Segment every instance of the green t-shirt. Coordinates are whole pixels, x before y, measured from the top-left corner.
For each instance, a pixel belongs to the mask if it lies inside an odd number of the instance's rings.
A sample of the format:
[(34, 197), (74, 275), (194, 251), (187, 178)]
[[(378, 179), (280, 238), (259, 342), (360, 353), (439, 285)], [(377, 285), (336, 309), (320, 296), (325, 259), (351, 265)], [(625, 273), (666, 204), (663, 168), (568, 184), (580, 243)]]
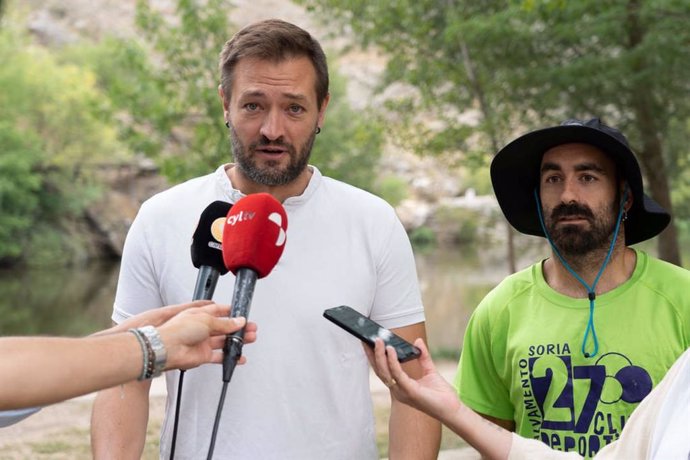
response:
[[(455, 385), (463, 402), (479, 413), (515, 421), (517, 433), (525, 437), (539, 439), (558, 451), (575, 451), (585, 457), (591, 457), (603, 446), (618, 438), (626, 421), (633, 410), (690, 344), (690, 272), (637, 251), (637, 264), (632, 277), (618, 288), (596, 297), (594, 312), (594, 324), (599, 343), (598, 355), (588, 358), (583, 357), (581, 346), (589, 315), (589, 300), (572, 298), (559, 294), (545, 283), (541, 262), (508, 277), (486, 296), (474, 312), (467, 327)], [(587, 349), (592, 350), (591, 339)]]

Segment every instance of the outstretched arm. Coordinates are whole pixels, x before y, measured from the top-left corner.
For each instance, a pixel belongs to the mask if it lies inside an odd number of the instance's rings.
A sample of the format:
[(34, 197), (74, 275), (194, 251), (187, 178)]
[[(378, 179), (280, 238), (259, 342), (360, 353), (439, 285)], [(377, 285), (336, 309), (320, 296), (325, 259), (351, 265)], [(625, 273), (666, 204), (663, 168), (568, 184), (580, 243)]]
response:
[(487, 420), (464, 405), (458, 398), (454, 389), (436, 370), (422, 339), (417, 339), (414, 343), (422, 352), (418, 362), (421, 368), (421, 375), (416, 379), (409, 376), (402, 368), (393, 347), (385, 347), (382, 339), (377, 339), (374, 351), (364, 347), (370, 362), (377, 376), (388, 386), (394, 398), (423, 412), (439, 420), (480, 452), (485, 458), (502, 460), (508, 458), (512, 442), (512, 433)]
[[(143, 352), (135, 335), (129, 332), (116, 332), (82, 338), (40, 337), (14, 337), (0, 338), (0, 409), (12, 409), (49, 404), (137, 379), (142, 374)], [(246, 325), (243, 318), (227, 318), (229, 307), (212, 304), (184, 311), (157, 328), (168, 355), (166, 368), (189, 368), (211, 362), (221, 362), (224, 336)], [(256, 337), (256, 326), (251, 323), (248, 327), (250, 342)]]

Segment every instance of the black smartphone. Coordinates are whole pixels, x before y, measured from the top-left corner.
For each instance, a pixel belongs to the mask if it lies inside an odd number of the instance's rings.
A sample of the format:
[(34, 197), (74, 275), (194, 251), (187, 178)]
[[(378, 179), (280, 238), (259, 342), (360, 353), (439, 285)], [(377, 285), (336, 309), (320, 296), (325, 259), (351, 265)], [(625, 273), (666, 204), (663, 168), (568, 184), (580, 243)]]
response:
[(420, 350), (416, 347), (387, 329), (348, 306), (340, 306), (324, 310), (324, 317), (352, 334), (373, 348), (375, 343), (375, 338), (381, 338), (386, 345), (390, 345), (395, 348), (399, 362), (404, 362), (420, 357)]

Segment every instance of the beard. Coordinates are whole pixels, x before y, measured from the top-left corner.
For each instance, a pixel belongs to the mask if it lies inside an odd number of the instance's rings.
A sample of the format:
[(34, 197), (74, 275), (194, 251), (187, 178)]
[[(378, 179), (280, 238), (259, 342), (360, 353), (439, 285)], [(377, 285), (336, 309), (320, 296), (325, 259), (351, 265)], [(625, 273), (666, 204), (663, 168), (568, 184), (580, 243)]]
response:
[[(575, 256), (583, 256), (589, 253), (600, 250), (607, 250), (611, 243), (611, 239), (615, 230), (618, 202), (617, 198), (607, 206), (599, 212), (595, 213), (587, 206), (576, 203), (562, 204), (554, 208), (545, 223), (547, 230), (555, 245), (564, 255)], [(583, 229), (581, 224), (571, 225), (559, 221), (558, 219), (569, 216), (578, 216), (587, 220), (590, 225), (589, 229)]]
[[(294, 146), (281, 140), (271, 141), (262, 135), (258, 141), (251, 143), (247, 146), (241, 142), (234, 128), (230, 123), (231, 139), (231, 145), (236, 165), (244, 175), (256, 183), (267, 186), (277, 186), (289, 184), (293, 181), (304, 171), (308, 164), (316, 134), (314, 129), (299, 153)], [(255, 149), (259, 146), (263, 147), (270, 146), (285, 148), (289, 154), (289, 163), (283, 169), (277, 161), (267, 161), (264, 166), (259, 166), (254, 156)]]

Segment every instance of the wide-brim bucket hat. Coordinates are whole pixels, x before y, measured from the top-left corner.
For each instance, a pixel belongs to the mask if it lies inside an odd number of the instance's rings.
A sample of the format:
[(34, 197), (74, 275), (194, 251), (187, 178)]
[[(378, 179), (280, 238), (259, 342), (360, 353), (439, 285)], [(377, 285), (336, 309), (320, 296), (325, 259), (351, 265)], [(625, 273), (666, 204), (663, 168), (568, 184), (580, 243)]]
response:
[(571, 143), (584, 143), (597, 147), (613, 159), (627, 182), (633, 197), (633, 202), (625, 222), (625, 233), (626, 245), (631, 245), (651, 238), (663, 231), (670, 221), (670, 214), (660, 205), (644, 193), (640, 167), (624, 135), (619, 131), (602, 123), (597, 117), (588, 121), (568, 120), (558, 126), (532, 131), (514, 140), (501, 149), (493, 159), (490, 169), (492, 183), (500, 208), (511, 225), (521, 233), (544, 237), (544, 233), (539, 220), (534, 193), (539, 183), (541, 160), (546, 151), (556, 146)]

